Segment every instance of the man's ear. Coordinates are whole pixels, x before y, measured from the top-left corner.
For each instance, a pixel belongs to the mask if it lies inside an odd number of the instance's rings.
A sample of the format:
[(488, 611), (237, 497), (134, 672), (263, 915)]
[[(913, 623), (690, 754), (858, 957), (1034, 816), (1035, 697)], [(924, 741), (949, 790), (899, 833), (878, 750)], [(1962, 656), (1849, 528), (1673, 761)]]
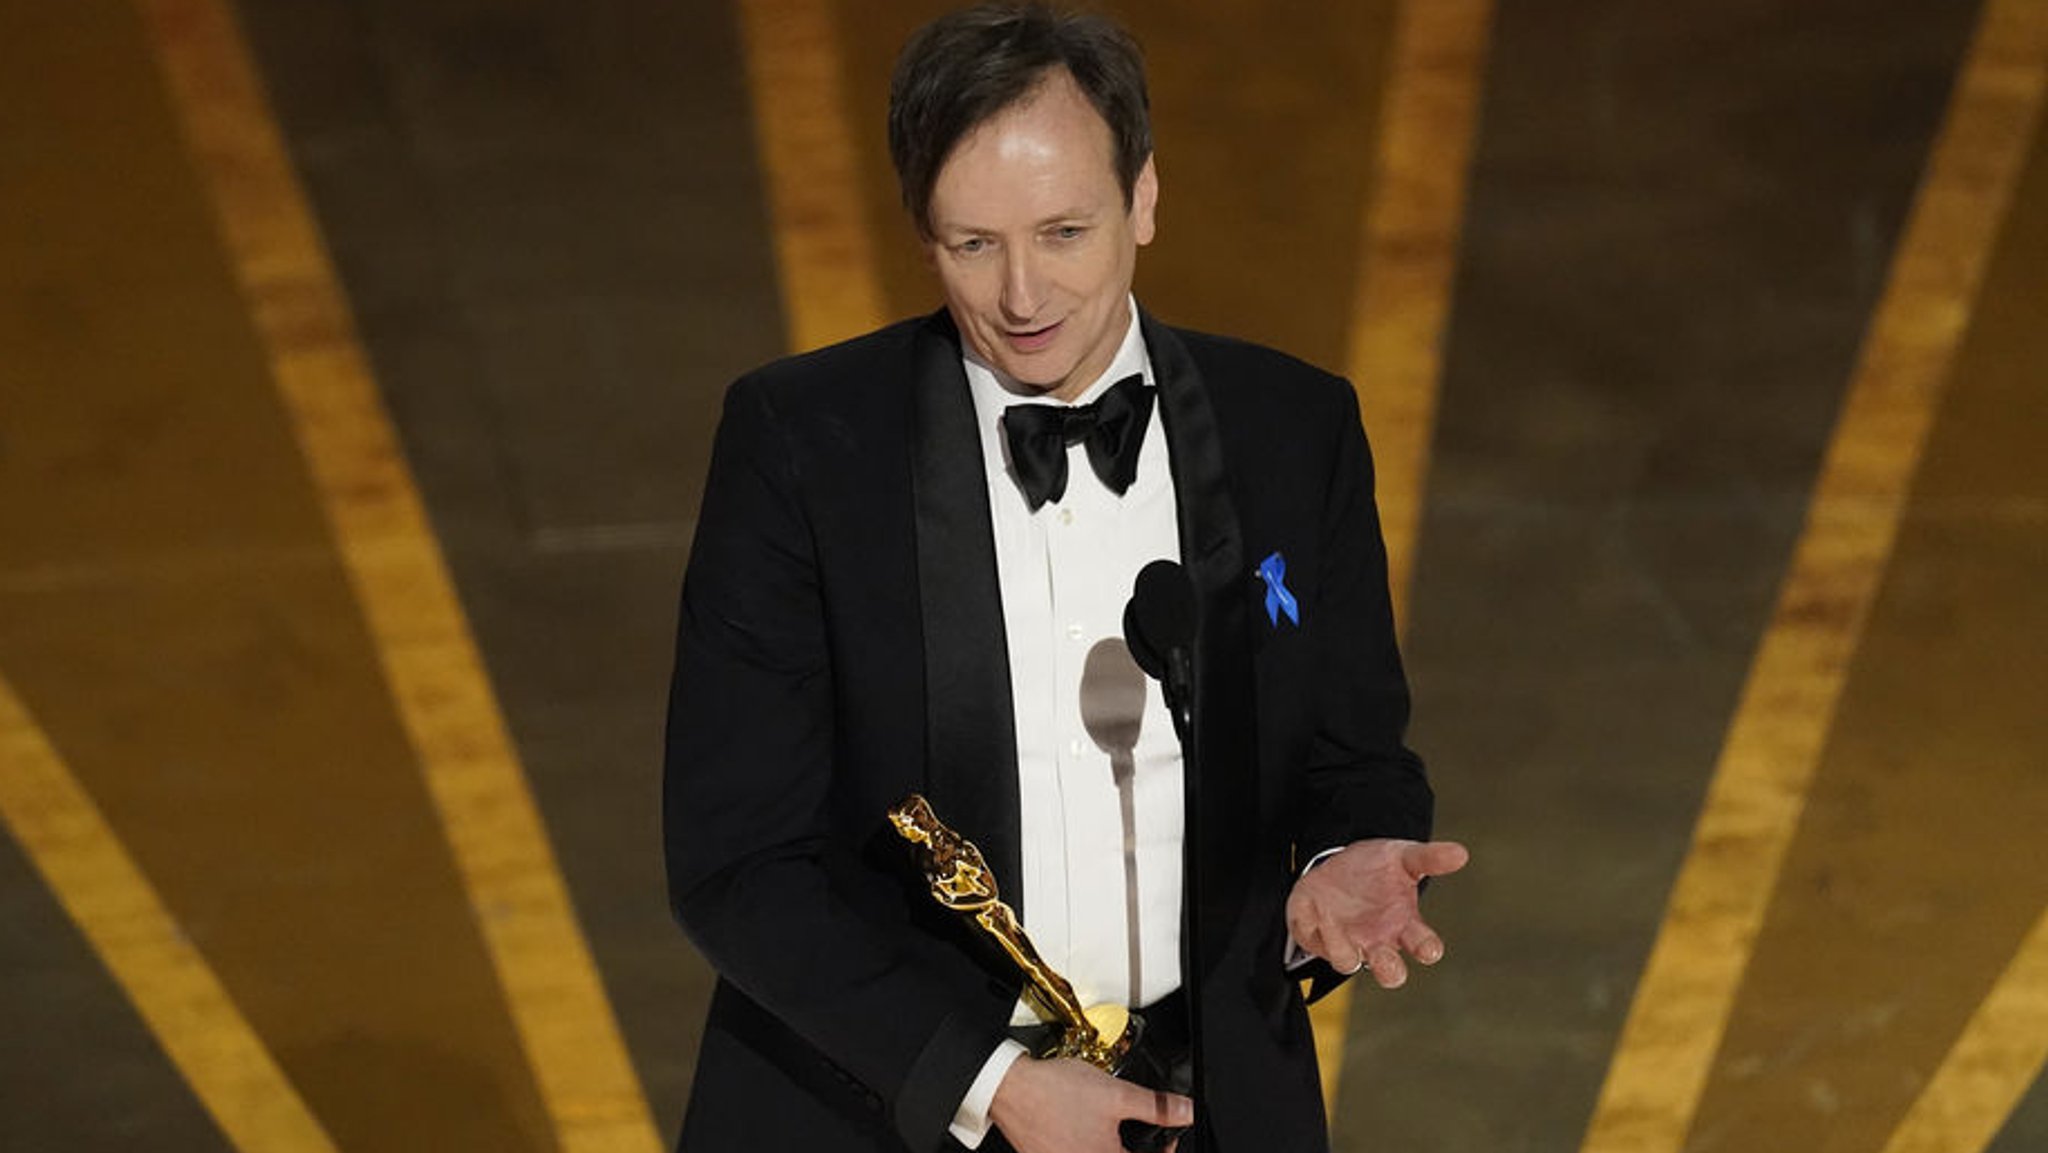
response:
[(1148, 155), (1133, 185), (1131, 210), (1134, 233), (1137, 245), (1146, 245), (1152, 241), (1155, 231), (1155, 216), (1158, 197), (1158, 180), (1153, 156)]

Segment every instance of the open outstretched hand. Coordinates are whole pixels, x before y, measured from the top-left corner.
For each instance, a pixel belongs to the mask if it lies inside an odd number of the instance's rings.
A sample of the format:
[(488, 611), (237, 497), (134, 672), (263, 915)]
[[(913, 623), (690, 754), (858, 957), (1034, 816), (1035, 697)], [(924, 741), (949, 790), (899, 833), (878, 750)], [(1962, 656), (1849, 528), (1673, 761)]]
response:
[(1444, 956), (1444, 942), (1419, 915), (1418, 886), (1425, 877), (1454, 873), (1468, 863), (1470, 852), (1460, 843), (1376, 839), (1355, 842), (1321, 860), (1297, 879), (1286, 905), (1286, 920), (1294, 942), (1346, 975), (1368, 966), (1379, 986), (1391, 989), (1406, 983), (1407, 968), (1403, 952), (1427, 966)]

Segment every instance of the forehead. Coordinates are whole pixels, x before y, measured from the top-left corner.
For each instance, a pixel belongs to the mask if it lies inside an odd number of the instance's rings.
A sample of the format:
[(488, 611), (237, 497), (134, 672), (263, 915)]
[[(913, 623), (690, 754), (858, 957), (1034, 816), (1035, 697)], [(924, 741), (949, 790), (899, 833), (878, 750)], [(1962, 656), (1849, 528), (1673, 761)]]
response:
[(971, 130), (948, 156), (935, 181), (932, 200), (934, 224), (944, 224), (962, 212), (983, 213), (1000, 210), (1093, 208), (1106, 196), (1122, 197), (1116, 170), (1114, 140), (1109, 126), (1066, 72), (1049, 74), (1031, 93)]

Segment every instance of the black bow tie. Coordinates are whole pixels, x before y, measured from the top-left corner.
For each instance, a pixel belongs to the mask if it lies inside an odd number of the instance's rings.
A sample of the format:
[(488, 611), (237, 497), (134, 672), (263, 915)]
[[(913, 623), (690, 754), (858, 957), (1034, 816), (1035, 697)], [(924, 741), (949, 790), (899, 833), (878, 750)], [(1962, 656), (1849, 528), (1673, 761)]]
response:
[(1098, 401), (1085, 405), (1017, 404), (1004, 409), (1003, 424), (1013, 470), (1032, 512), (1064, 495), (1068, 478), (1067, 447), (1083, 440), (1092, 469), (1109, 489), (1121, 496), (1133, 482), (1154, 397), (1140, 373), (1118, 380)]

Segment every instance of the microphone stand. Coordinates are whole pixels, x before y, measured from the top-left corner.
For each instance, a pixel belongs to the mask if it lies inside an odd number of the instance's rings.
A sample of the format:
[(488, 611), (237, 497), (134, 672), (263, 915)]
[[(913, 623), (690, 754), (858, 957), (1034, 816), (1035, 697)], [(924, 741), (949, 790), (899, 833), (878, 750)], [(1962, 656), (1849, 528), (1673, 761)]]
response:
[(1196, 721), (1191, 652), (1187, 647), (1176, 647), (1168, 653), (1167, 674), (1162, 686), (1182, 749), (1184, 804), (1183, 855), (1183, 892), (1186, 938), (1182, 945), (1182, 987), (1185, 998), (1192, 1082), (1196, 1091), (1205, 1085), (1204, 1043), (1200, 981), (1202, 924), (1199, 878), (1202, 855), (1200, 788), (1202, 778), (1201, 731)]
[[(1185, 570), (1173, 561), (1153, 561), (1140, 572), (1123, 620), (1127, 646), (1140, 667), (1161, 684), (1162, 694), (1182, 750), (1184, 806), (1183, 867), (1184, 932), (1181, 948), (1183, 998), (1185, 1002), (1192, 1090), (1199, 1091), (1205, 1082), (1200, 975), (1202, 930), (1200, 892), (1202, 742), (1194, 689), (1193, 652), (1197, 630), (1194, 590)], [(1123, 1131), (1126, 1148), (1142, 1148), (1131, 1143), (1132, 1133)]]

